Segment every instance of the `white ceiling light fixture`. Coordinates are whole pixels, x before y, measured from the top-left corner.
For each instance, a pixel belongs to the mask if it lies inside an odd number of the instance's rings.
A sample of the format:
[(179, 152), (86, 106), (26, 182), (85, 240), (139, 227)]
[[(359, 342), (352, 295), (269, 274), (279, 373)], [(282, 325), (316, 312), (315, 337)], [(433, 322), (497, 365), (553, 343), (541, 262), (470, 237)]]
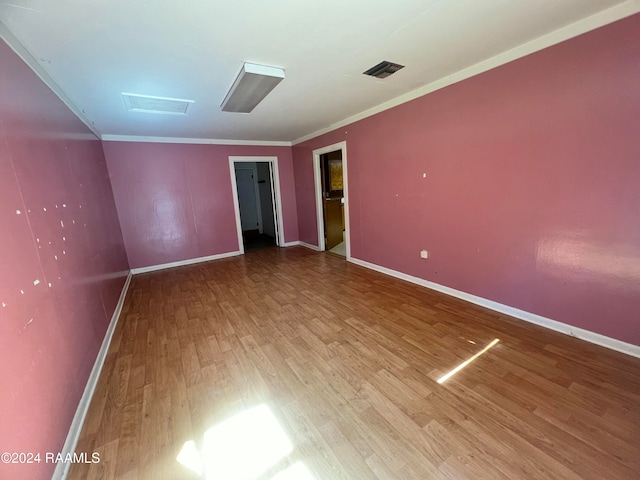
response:
[(284, 70), (280, 68), (266, 66), (248, 63), (244, 63), (242, 68), (232, 86), (221, 105), (221, 110), (226, 112), (249, 113), (284, 79)]
[(179, 99), (136, 94), (122, 92), (122, 96), (127, 110), (133, 112), (139, 112), (159, 114), (180, 115), (185, 116), (189, 115), (194, 104), (194, 100)]

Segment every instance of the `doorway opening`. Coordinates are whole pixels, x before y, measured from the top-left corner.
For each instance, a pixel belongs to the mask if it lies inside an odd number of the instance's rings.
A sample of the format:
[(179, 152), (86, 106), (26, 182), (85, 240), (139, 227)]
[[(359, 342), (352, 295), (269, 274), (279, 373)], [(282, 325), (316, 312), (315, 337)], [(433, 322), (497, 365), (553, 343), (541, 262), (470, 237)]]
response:
[(313, 151), (318, 237), (318, 246), (321, 251), (328, 251), (349, 259), (350, 253), (349, 220), (347, 174), (346, 142), (341, 142)]
[(280, 246), (284, 243), (282, 223), (282, 212), (277, 157), (235, 157), (229, 156), (229, 161), (239, 248), (241, 255), (248, 251), (273, 246)]

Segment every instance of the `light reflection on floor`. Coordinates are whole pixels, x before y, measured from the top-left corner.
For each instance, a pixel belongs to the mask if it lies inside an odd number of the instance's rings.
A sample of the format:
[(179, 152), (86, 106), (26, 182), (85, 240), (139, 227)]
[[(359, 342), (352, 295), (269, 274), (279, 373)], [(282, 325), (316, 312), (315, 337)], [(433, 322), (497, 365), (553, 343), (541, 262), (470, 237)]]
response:
[(437, 383), (442, 384), (458, 372), (467, 366), (475, 360), (480, 356), (485, 353), (491, 348), (497, 344), (500, 340), (496, 338), (489, 344), (483, 349), (444, 375), (437, 380)]
[(270, 480), (315, 480), (315, 478), (312, 474), (302, 462), (297, 462), (289, 467), (273, 476)]
[(177, 457), (177, 461), (184, 466), (198, 474), (198, 476), (202, 476), (203, 470), (202, 457), (200, 452), (198, 451), (194, 441), (190, 440), (185, 443)]
[[(199, 452), (194, 440), (186, 441), (176, 460), (206, 480), (252, 480), (256, 479), (283, 460), (293, 451), (293, 445), (267, 405), (261, 404), (240, 413), (206, 431), (204, 437), (202, 450)], [(276, 473), (270, 480), (316, 480), (312, 474), (302, 462), (298, 462)]]

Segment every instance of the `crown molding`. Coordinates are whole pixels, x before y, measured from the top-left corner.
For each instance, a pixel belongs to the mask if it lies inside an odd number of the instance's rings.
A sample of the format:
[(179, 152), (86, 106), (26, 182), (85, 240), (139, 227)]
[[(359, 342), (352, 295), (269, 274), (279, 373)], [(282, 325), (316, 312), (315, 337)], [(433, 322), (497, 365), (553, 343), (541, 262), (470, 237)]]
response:
[(502, 53), (400, 96), (291, 141), (270, 141), (194, 138), (137, 136), (100, 134), (92, 122), (71, 100), (62, 89), (28, 50), (13, 34), (5, 24), (0, 21), (0, 36), (9, 46), (61, 100), (98, 138), (108, 141), (165, 143), (264, 146), (293, 146), (379, 113), (474, 76), (590, 31), (640, 12), (640, 0), (628, 0), (620, 4), (585, 18)]
[(71, 100), (62, 89), (21, 42), (15, 36), (4, 23), (0, 21), (0, 36), (7, 44), (29, 67), (62, 102), (100, 139), (100, 134), (92, 122), (84, 114)]
[(296, 139), (291, 142), (293, 146), (379, 113), (474, 76), (580, 35), (640, 12), (640, 0), (628, 0), (622, 3), (585, 18), (511, 49), (414, 90), (321, 129)]
[(128, 135), (120, 135), (104, 134), (100, 136), (103, 141), (126, 142), (157, 143), (192, 144), (227, 145), (244, 146), (284, 146), (289, 147), (293, 144), (288, 141), (272, 141), (250, 140), (217, 139), (197, 138), (169, 137), (142, 136)]

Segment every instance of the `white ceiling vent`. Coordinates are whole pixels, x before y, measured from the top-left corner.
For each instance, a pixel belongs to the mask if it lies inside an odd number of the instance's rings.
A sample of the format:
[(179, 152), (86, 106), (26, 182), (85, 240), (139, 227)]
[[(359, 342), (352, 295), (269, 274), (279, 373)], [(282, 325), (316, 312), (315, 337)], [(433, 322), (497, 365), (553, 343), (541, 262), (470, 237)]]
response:
[(128, 111), (137, 112), (142, 112), (159, 114), (180, 115), (184, 116), (189, 115), (194, 102), (193, 100), (171, 98), (134, 94), (122, 92), (122, 96), (126, 107)]

